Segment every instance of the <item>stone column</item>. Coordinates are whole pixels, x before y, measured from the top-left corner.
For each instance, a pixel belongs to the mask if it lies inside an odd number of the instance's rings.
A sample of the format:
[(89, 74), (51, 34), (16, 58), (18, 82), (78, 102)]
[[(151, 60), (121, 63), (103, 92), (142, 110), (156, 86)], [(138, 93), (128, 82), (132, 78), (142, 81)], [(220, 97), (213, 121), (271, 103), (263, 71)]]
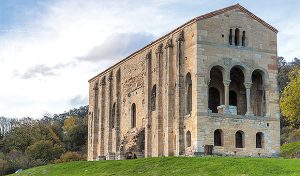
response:
[(119, 68), (116, 74), (116, 113), (115, 111), (116, 116), (115, 123), (115, 144), (116, 152), (121, 152), (119, 151), (120, 147), (120, 123), (121, 107), (121, 94), (120, 96), (121, 88), (121, 75), (120, 68)]
[(246, 115), (249, 116), (253, 116), (253, 112), (251, 106), (251, 90), (252, 84), (251, 82), (248, 82), (244, 83), (246, 90), (246, 94), (247, 106), (247, 110)]
[(97, 152), (97, 156), (98, 158), (96, 159), (99, 159), (100, 154), (101, 140), (101, 112), (102, 100), (101, 91), (102, 93), (101, 86), (101, 81), (99, 87), (98, 93), (99, 92), (98, 104), (99, 108), (98, 117), (99, 115), (98, 119), (98, 123), (97, 121), (99, 127), (98, 130), (99, 128), (98, 133), (98, 137)]
[(184, 154), (185, 149), (184, 132), (184, 125), (185, 105), (185, 99), (184, 95), (185, 95), (184, 74), (184, 33), (182, 30), (179, 34), (177, 41), (177, 46), (176, 75), (176, 103), (175, 108), (178, 109), (176, 112), (177, 119), (176, 120), (177, 129), (176, 146), (176, 155), (180, 155)]
[(114, 159), (114, 156), (112, 156), (112, 117), (113, 119), (112, 115), (113, 113), (112, 111), (113, 107), (112, 109), (113, 95), (113, 83), (112, 72), (111, 72), (108, 79), (109, 83), (109, 100), (108, 109), (109, 107), (108, 112), (109, 112), (108, 121), (108, 149), (107, 153), (108, 155), (107, 159), (112, 160), (110, 159)]
[(162, 94), (162, 86), (163, 88), (162, 80), (163, 72), (162, 65), (163, 57), (162, 59), (163, 53), (163, 46), (164, 45), (160, 44), (157, 49), (156, 52), (156, 70), (157, 88), (157, 94), (156, 98), (157, 110), (157, 117), (156, 121), (157, 125), (157, 140), (155, 143), (155, 144), (157, 143), (157, 154), (158, 156), (162, 156), (163, 154), (163, 148), (164, 144), (163, 135), (163, 121)]
[(266, 84), (264, 85), (265, 93), (265, 109), (266, 107), (265, 111), (266, 111), (265, 115), (266, 117), (270, 117), (271, 115), (270, 116), (269, 101), (269, 95), (270, 85)]
[(94, 113), (93, 122), (93, 159), (95, 160), (97, 157), (98, 138), (99, 129), (98, 118), (99, 117), (98, 114), (98, 81), (93, 88), (94, 92), (94, 110), (92, 111), (94, 111), (93, 115)]
[(166, 72), (167, 70), (166, 77), (166, 84), (167, 88), (166, 97), (167, 104), (166, 109), (167, 118), (166, 119), (166, 123), (167, 132), (165, 137), (166, 145), (167, 150), (165, 150), (165, 155), (168, 156), (173, 156), (174, 154), (174, 145), (173, 140), (174, 142), (173, 127), (173, 115), (175, 103), (174, 96), (174, 78), (173, 73), (174, 75), (173, 66), (173, 48), (172, 39), (168, 39), (166, 47), (165, 45), (166, 55)]
[(145, 86), (144, 84), (145, 93), (144, 91), (146, 106), (146, 115), (145, 134), (145, 157), (151, 157), (152, 155), (152, 120), (151, 103), (151, 99), (152, 79), (152, 74), (151, 76), (152, 69), (151, 58), (152, 56), (151, 51), (149, 51), (146, 56), (145, 63), (146, 61), (145, 68), (146, 72), (145, 77)]
[(225, 97), (225, 109), (224, 113), (228, 114), (230, 113), (229, 110), (229, 88), (231, 80), (225, 80), (223, 81), (224, 87), (225, 93), (224, 91)]
[(106, 81), (105, 79), (107, 78), (104, 77), (101, 82), (101, 109), (100, 126), (100, 156), (103, 157), (105, 156), (104, 151), (105, 136), (104, 132), (105, 134), (105, 114), (106, 116), (105, 112), (106, 102), (105, 97), (106, 99), (105, 93), (106, 93), (105, 89)]

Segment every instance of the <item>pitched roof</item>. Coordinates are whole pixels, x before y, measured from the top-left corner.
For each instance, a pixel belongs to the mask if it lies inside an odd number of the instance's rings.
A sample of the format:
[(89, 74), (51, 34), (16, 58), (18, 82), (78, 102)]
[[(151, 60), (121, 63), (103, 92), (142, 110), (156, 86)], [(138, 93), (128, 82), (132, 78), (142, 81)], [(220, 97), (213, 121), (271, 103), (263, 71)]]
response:
[(261, 19), (255, 15), (239, 4), (237, 4), (221, 9), (202, 15), (192, 19), (182, 25), (178, 27), (161, 37), (147, 45), (135, 52), (131, 54), (125, 58), (103, 71), (90, 79), (89, 82), (91, 81), (102, 74), (105, 73), (112, 68), (124, 62), (145, 49), (150, 46), (156, 43), (162, 39), (168, 36), (172, 33), (184, 27), (194, 23), (195, 22), (213, 17), (224, 13), (234, 9), (238, 9), (243, 12), (250, 16), (252, 18), (268, 28), (272, 31), (276, 33), (278, 33), (278, 31), (277, 29)]
[(213, 17), (234, 9), (238, 9), (243, 12), (250, 16), (252, 18), (260, 23), (271, 30), (276, 33), (278, 33), (278, 31), (277, 29), (266, 22), (264, 21), (260, 18), (255, 15), (239, 4), (236, 4), (225, 8), (208, 13), (197, 17), (194, 19), (197, 21)]

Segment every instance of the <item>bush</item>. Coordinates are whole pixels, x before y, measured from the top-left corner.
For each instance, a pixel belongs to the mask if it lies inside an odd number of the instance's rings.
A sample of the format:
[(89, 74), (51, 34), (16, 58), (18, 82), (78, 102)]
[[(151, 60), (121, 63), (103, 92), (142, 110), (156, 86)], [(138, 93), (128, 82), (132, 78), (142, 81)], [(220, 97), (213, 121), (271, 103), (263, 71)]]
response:
[(300, 151), (300, 142), (290, 142), (292, 143), (283, 144), (281, 147), (281, 156), (287, 158), (293, 158), (297, 157), (297, 153), (299, 153)]
[(68, 152), (64, 153), (63, 155), (61, 155), (60, 159), (56, 160), (55, 163), (60, 163), (73, 161), (77, 161), (84, 160), (84, 159), (81, 155), (76, 152)]
[(0, 159), (0, 174), (1, 176), (4, 175), (8, 166), (8, 165), (7, 161), (6, 161), (2, 159)]
[(36, 142), (32, 145), (31, 145), (27, 148), (26, 152), (30, 157), (31, 159), (35, 160), (39, 159), (45, 162), (48, 162), (56, 159), (64, 152), (64, 148), (62, 146), (55, 144), (53, 145), (52, 141), (46, 140), (43, 140)]

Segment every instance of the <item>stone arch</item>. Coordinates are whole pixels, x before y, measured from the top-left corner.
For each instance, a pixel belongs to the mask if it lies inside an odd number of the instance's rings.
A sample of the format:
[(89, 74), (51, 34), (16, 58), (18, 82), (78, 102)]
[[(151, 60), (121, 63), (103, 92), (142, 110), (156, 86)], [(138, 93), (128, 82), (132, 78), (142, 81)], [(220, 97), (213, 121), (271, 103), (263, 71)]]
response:
[(242, 70), (244, 75), (245, 81), (245, 82), (249, 82), (247, 81), (251, 80), (251, 76), (250, 72), (251, 72), (249, 67), (243, 63), (241, 62), (232, 62), (228, 68), (228, 72), (227, 70), (228, 75), (227, 75), (229, 79), (230, 77), (230, 70), (234, 67), (236, 67)]
[(188, 131), (186, 133), (186, 147), (191, 147), (191, 133), (192, 132)]
[(218, 129), (214, 131), (214, 146), (223, 146), (223, 131), (220, 129)]
[(191, 114), (192, 110), (192, 81), (190, 72), (189, 71), (186, 75), (185, 83), (186, 87), (185, 91), (186, 89), (186, 114)]
[(131, 107), (131, 128), (135, 128), (136, 126), (136, 105), (134, 102)]
[(249, 74), (250, 80), (254, 71), (258, 71), (262, 76), (264, 85), (269, 85), (269, 75), (267, 70), (261, 67), (256, 67), (254, 68), (249, 71)]
[(226, 68), (228, 67), (224, 65), (219, 63), (213, 63), (215, 64), (211, 64), (208, 68), (208, 70), (207, 68), (209, 74), (207, 74), (206, 79), (207, 84), (209, 84), (211, 79), (211, 75), (210, 73), (213, 68), (216, 68), (220, 70), (222, 74), (222, 79), (225, 80), (227, 79), (228, 72)]
[(235, 142), (236, 148), (244, 148), (245, 146), (245, 138), (244, 140), (245, 137), (244, 132), (240, 130), (236, 132), (235, 135)]

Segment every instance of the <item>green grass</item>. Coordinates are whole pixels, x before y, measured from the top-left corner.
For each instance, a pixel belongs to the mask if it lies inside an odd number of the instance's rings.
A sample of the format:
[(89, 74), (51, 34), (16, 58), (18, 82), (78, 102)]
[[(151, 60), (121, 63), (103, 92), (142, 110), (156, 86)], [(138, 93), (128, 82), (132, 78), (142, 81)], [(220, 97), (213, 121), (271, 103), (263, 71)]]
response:
[(257, 158), (245, 158), (223, 157), (165, 157), (163, 158), (154, 158), (118, 161), (96, 161), (92, 162), (84, 161), (74, 162), (59, 164), (53, 164), (29, 169), (13, 175), (14, 176), (78, 176), (115, 175), (125, 176), (144, 175), (151, 175), (161, 176), (166, 175), (177, 176), (198, 175), (196, 176), (215, 175), (221, 176), (236, 175), (240, 176), (257, 175), (261, 175), (265, 176), (270, 175), (300, 175), (300, 159)]

